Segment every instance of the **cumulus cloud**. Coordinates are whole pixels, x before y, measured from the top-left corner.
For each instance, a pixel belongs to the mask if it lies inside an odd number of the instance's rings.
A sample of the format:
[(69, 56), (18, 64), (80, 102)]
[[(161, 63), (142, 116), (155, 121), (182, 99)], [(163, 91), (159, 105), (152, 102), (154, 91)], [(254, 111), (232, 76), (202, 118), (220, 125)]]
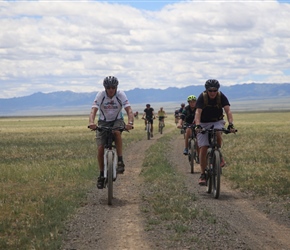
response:
[(137, 9), (126, 4), (90, 1), (20, 2), (1, 2), (0, 3), (0, 70), (1, 98), (25, 95), (40, 91), (45, 92), (68, 90), (79, 92), (97, 91), (102, 89), (102, 79), (109, 74), (119, 77), (121, 88), (125, 90), (136, 88), (156, 88), (179, 87), (203, 84), (207, 78), (217, 78), (224, 85), (254, 82), (284, 83), (290, 81), (289, 69), (290, 41), (289, 25), (290, 21), (290, 4), (273, 1), (235, 1), (231, 2), (215, 1), (188, 1), (169, 4), (158, 11), (152, 11)]

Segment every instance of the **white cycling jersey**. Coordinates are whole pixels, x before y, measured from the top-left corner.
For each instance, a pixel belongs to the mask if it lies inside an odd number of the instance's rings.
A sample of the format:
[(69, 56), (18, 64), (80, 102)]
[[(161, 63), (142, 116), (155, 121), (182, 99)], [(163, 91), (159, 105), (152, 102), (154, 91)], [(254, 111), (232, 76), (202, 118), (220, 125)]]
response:
[(116, 94), (111, 98), (108, 97), (105, 90), (97, 93), (94, 102), (92, 106), (94, 108), (98, 108), (99, 112), (99, 120), (108, 121), (113, 121), (117, 119), (123, 119), (122, 108), (126, 108), (126, 107), (130, 106), (130, 104), (125, 93), (121, 90), (117, 90)]

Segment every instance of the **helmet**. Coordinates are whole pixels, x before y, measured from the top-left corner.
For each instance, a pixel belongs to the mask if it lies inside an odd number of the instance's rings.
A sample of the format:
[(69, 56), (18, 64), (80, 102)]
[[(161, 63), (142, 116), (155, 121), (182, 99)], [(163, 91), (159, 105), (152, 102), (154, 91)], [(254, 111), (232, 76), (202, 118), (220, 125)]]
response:
[(185, 103), (183, 103), (182, 102), (181, 107), (184, 107), (185, 105)]
[(187, 100), (188, 102), (194, 100), (192, 101), (196, 101), (196, 97), (193, 95), (189, 95), (191, 96), (188, 96)]
[(210, 88), (214, 88), (219, 89), (220, 85), (219, 81), (215, 79), (210, 79), (206, 81), (205, 86), (206, 90)]
[(103, 86), (106, 88), (113, 87), (117, 88), (118, 84), (119, 83), (117, 78), (113, 76), (108, 76), (104, 79), (103, 84)]
[(146, 107), (150, 107), (150, 104), (146, 104)]

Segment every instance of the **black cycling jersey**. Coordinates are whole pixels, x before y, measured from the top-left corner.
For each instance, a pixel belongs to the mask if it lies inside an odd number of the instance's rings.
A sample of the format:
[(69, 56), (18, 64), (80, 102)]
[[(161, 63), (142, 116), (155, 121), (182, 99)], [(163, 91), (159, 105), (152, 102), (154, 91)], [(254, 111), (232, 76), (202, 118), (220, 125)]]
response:
[(187, 105), (183, 111), (180, 117), (184, 122), (188, 124), (192, 124), (194, 121), (196, 108), (193, 109), (189, 106), (191, 105)]
[(204, 100), (203, 93), (200, 94), (197, 100), (196, 104), (196, 108), (202, 109), (201, 118), (201, 122), (205, 122), (204, 123), (208, 122), (212, 122), (220, 120), (222, 120), (224, 115), (223, 114), (223, 107), (229, 105), (230, 107), (230, 104), (226, 96), (221, 92), (221, 105), (222, 107), (218, 107), (217, 98), (213, 99), (210, 99), (208, 96), (208, 105), (206, 106), (204, 106)]

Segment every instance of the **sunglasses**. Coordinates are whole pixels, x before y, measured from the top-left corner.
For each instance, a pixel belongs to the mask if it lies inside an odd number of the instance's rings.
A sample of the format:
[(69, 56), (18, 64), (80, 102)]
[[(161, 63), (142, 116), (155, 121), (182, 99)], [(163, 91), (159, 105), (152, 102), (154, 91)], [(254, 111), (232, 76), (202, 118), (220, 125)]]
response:
[(108, 89), (106, 90), (113, 89), (113, 90), (117, 88), (113, 86), (108, 87), (105, 89)]
[(216, 90), (210, 90), (209, 88), (208, 92), (217, 92), (219, 90), (214, 89)]

